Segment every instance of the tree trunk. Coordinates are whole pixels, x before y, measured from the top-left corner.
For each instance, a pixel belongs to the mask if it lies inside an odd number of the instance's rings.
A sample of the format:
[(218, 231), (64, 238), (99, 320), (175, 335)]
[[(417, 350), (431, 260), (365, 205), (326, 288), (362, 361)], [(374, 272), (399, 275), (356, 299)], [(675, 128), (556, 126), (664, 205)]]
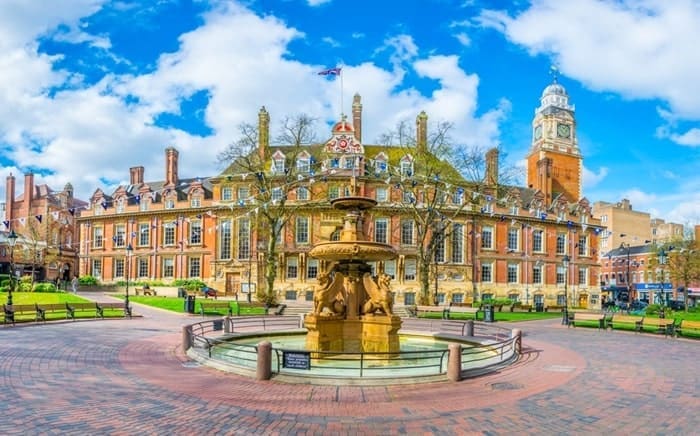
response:
[(420, 262), (419, 270), (420, 284), (420, 294), (418, 299), (418, 303), (422, 305), (426, 305), (430, 304), (430, 273), (429, 275), (430, 267), (430, 263)]

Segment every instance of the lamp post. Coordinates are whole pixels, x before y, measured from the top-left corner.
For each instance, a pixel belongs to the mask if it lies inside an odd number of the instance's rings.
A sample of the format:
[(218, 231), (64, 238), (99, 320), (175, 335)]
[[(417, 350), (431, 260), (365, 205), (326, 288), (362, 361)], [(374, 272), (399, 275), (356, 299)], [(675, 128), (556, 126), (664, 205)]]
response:
[(660, 288), (658, 296), (659, 302), (662, 309), (659, 314), (663, 314), (664, 298), (664, 272), (663, 265), (665, 265), (667, 261), (666, 253), (662, 247), (658, 253), (658, 261), (660, 268)]
[(14, 278), (15, 274), (14, 259), (14, 248), (18, 239), (18, 235), (12, 229), (7, 237), (8, 243), (10, 246), (10, 285), (7, 298), (7, 305), (12, 305), (13, 303), (12, 293), (14, 289)]
[(568, 308), (568, 270), (570, 262), (570, 259), (568, 255), (564, 255), (562, 260), (564, 268), (564, 279), (565, 303), (564, 308), (562, 312), (562, 325), (569, 325)]
[(434, 305), (436, 306), (439, 304), (438, 299), (438, 266), (437, 259), (436, 257), (434, 264), (434, 275), (435, 279), (434, 294)]
[(252, 261), (253, 255), (252, 250), (250, 250), (248, 266), (247, 277), (248, 281), (247, 292), (247, 299), (248, 303), (252, 303), (251, 291), (251, 287), (252, 265)]
[(126, 265), (125, 269), (126, 281), (125, 303), (127, 310), (129, 307), (129, 287), (130, 265), (130, 258), (133, 252), (133, 248), (131, 244), (128, 244), (126, 248)]

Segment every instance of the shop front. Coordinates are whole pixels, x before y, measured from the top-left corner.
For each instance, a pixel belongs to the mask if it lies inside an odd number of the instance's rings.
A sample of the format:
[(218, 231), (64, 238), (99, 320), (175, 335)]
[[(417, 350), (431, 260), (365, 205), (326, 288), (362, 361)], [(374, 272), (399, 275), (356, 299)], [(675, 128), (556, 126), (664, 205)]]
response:
[(651, 304), (661, 304), (666, 305), (672, 300), (673, 292), (673, 287), (671, 283), (637, 283), (633, 285), (637, 291), (638, 300)]

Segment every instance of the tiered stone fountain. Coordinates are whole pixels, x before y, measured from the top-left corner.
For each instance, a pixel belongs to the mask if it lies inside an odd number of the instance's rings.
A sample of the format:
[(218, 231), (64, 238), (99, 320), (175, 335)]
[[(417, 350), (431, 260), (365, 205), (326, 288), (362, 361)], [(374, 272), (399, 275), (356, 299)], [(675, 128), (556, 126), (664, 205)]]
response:
[(338, 198), (331, 201), (333, 208), (347, 212), (344, 218), (344, 224), (339, 241), (319, 243), (311, 249), (310, 256), (325, 261), (329, 268), (319, 274), (317, 287), (314, 293), (314, 307), (312, 313), (305, 315), (305, 325), (308, 331), (306, 338), (306, 350), (311, 351), (350, 352), (381, 352), (398, 353), (400, 349), (398, 331), (401, 326), (401, 319), (392, 312), (393, 300), (390, 288), (390, 277), (384, 274), (375, 277), (371, 277), (371, 266), (366, 262), (391, 260), (397, 257), (395, 249), (387, 244), (368, 241), (363, 230), (364, 213), (376, 205), (376, 201), (363, 197), (352, 196)]

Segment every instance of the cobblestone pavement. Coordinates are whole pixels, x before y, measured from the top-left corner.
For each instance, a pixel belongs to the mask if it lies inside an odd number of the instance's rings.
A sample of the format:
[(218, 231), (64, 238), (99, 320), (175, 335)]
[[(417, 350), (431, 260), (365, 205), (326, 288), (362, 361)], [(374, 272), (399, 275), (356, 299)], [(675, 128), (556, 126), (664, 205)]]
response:
[(274, 381), (260, 382), (191, 364), (179, 346), (182, 325), (202, 319), (197, 316), (179, 315), (137, 305), (135, 311), (144, 316), (130, 320), (72, 321), (0, 328), (0, 434), (178, 435), (207, 434), (410, 434), (456, 435), (461, 434), (643, 434), (684, 435), (700, 433), (700, 341), (580, 328), (568, 329), (555, 320), (528, 322), (517, 325), (525, 332), (523, 357), (514, 365), (494, 374), (458, 382), (374, 387), (289, 385)]

